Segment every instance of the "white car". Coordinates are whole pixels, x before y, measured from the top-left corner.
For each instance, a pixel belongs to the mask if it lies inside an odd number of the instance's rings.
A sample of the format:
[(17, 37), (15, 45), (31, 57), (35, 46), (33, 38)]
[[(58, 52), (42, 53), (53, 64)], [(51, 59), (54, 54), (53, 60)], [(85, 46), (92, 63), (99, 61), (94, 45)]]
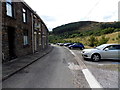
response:
[(120, 44), (104, 44), (102, 45), (101, 45), (95, 48), (91, 49), (86, 49), (82, 50), (82, 53), (81, 51), (83, 58), (93, 59), (91, 60), (95, 61), (98, 61), (102, 59), (111, 59), (120, 60)]

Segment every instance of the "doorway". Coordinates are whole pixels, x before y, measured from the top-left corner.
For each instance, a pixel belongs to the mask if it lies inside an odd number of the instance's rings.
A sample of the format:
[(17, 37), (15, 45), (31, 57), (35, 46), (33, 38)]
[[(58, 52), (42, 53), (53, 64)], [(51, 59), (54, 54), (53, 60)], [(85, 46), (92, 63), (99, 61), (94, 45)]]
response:
[(8, 27), (8, 38), (9, 52), (9, 56), (10, 60), (13, 59), (17, 58), (16, 57), (15, 52), (15, 28), (11, 27)]
[(36, 53), (37, 50), (37, 32), (34, 32), (34, 49)]

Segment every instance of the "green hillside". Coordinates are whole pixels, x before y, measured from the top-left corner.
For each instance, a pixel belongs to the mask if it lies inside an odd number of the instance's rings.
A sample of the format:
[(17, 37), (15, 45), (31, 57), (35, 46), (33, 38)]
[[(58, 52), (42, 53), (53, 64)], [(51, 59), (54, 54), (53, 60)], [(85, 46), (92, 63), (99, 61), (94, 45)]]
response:
[[(84, 39), (84, 41), (88, 41), (86, 39), (90, 38), (91, 36), (95, 38), (93, 39), (98, 39), (95, 37), (99, 37), (102, 36), (103, 40), (106, 41), (106, 42), (101, 41), (100, 43), (99, 41), (99, 45), (101, 42), (103, 43), (107, 43), (109, 41), (110, 44), (110, 41), (106, 39), (108, 39), (107, 34), (111, 34), (117, 32), (119, 32), (120, 30), (120, 22), (102, 22), (86, 21), (78, 21), (80, 22), (67, 23), (69, 24), (62, 25), (55, 28), (53, 30), (50, 34), (49, 39), (51, 43), (64, 42), (81, 42), (82, 39)], [(111, 39), (115, 41), (113, 42), (117, 42), (118, 39)], [(116, 38), (120, 38), (118, 37), (120, 36), (116, 37)], [(96, 43), (98, 43), (97, 41)]]
[[(110, 39), (106, 42), (109, 43), (120, 43), (120, 32), (113, 32), (115, 33), (106, 34), (99, 36), (95, 36), (95, 37), (99, 42), (101, 38), (104, 37)], [(90, 41), (89, 40), (90, 36), (86, 36), (84, 37), (80, 38), (82, 37), (69, 38), (63, 40), (65, 41), (78, 42), (80, 42), (87, 46), (89, 46)], [(97, 43), (96, 46), (100, 44), (98, 43)]]

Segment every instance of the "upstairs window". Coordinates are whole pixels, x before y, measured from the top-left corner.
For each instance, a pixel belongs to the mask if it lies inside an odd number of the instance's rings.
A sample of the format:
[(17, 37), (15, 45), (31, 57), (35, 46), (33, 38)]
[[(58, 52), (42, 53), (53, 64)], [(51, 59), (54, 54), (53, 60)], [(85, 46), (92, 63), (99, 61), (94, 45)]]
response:
[(22, 12), (22, 18), (24, 23), (28, 22), (27, 21), (27, 12), (23, 7)]
[(7, 15), (11, 17), (13, 17), (13, 7), (12, 0), (6, 0), (6, 7)]

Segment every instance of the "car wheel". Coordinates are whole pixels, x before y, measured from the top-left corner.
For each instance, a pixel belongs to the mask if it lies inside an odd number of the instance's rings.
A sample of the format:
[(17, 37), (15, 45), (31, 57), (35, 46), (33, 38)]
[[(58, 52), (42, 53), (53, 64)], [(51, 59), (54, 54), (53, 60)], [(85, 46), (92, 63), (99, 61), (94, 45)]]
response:
[(82, 51), (84, 48), (83, 46)]
[(71, 49), (71, 47), (68, 48)]
[(91, 59), (93, 60), (91, 61), (97, 61), (95, 62), (100, 61), (101, 58), (99, 54), (93, 54)]
[(83, 50), (82, 46), (81, 48), (80, 46), (80, 50)]
[(70, 47), (70, 49), (73, 49), (73, 47)]

